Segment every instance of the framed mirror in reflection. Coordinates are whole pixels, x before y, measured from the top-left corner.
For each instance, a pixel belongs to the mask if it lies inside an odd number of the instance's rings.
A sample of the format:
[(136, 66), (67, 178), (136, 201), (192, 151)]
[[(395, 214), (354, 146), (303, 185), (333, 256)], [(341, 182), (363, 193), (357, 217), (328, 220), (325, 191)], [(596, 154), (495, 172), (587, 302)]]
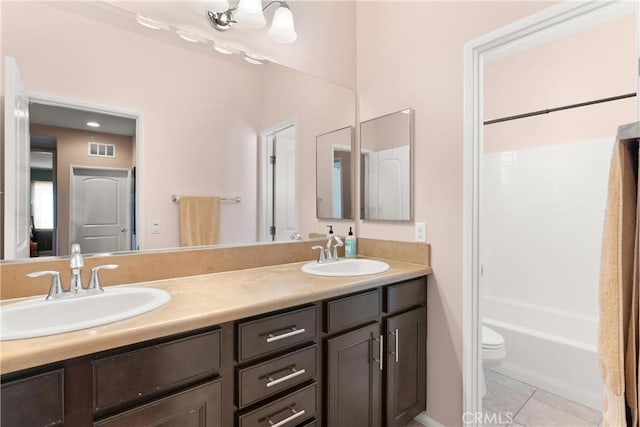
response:
[(353, 194), (354, 172), (353, 146), (354, 142), (353, 133), (353, 127), (349, 126), (320, 135), (316, 139), (316, 196), (317, 218), (322, 219), (353, 219)]
[(361, 218), (368, 220), (402, 221), (412, 219), (413, 187), (412, 181), (413, 155), (413, 110), (409, 108), (360, 123), (361, 189)]
[[(296, 231), (304, 237), (315, 230), (316, 214), (313, 204), (304, 202), (314, 193), (315, 138), (329, 129), (339, 129), (355, 125), (355, 91), (269, 61), (260, 66), (248, 64), (236, 55), (221, 55), (205, 44), (189, 44), (178, 38), (141, 27), (132, 16), (103, 2), (10, 2), (3, 5), (1, 32), (4, 54), (14, 58), (25, 89), (5, 87), (5, 95), (12, 91), (25, 96), (21, 102), (51, 105), (114, 115), (133, 120), (135, 131), (128, 136), (130, 154), (108, 138), (105, 128), (82, 129), (80, 157), (63, 164), (61, 146), (57, 145), (54, 180), (47, 186), (54, 189), (53, 224), (36, 225), (35, 241), (43, 240), (41, 255), (67, 255), (73, 238), (68, 218), (74, 208), (65, 193), (71, 191), (71, 166), (107, 170), (129, 170), (123, 178), (127, 201), (131, 209), (123, 214), (129, 219), (116, 228), (127, 248), (148, 250), (180, 247), (180, 210), (171, 195), (216, 197), (242, 200), (238, 203), (220, 203), (218, 245), (233, 245), (286, 239)], [(32, 207), (29, 176), (7, 189), (20, 199), (20, 206), (5, 204), (4, 236), (5, 260), (30, 256), (29, 248)], [(25, 132), (37, 137), (54, 138), (58, 145), (63, 139), (52, 127), (65, 129), (70, 126), (44, 122), (28, 124)], [(85, 211), (97, 215), (96, 222), (107, 222), (106, 213), (116, 215), (111, 202), (97, 207), (84, 201)], [(24, 155), (9, 154), (15, 161), (4, 182), (16, 183), (17, 170), (31, 169)], [(123, 250), (104, 246), (84, 253)], [(105, 194), (106, 188), (88, 190), (89, 195)], [(9, 233), (14, 251), (6, 251)], [(91, 163), (104, 150), (99, 166)], [(89, 172), (79, 169), (74, 172), (78, 177)], [(271, 164), (274, 154), (278, 158), (275, 169)], [(279, 230), (281, 223), (295, 228)], [(97, 143), (93, 157), (90, 142)], [(34, 150), (42, 150), (43, 144), (34, 144)], [(117, 238), (100, 238), (103, 243)]]

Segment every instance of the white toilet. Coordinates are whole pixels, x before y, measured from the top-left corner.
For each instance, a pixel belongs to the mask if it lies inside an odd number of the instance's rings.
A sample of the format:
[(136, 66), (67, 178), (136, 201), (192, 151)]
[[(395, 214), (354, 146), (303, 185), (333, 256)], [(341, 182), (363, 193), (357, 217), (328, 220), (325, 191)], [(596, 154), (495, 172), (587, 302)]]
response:
[(484, 375), (484, 370), (498, 366), (504, 359), (506, 355), (504, 338), (496, 331), (482, 324), (482, 368), (480, 374), (481, 378), (482, 396), (486, 395), (486, 383)]

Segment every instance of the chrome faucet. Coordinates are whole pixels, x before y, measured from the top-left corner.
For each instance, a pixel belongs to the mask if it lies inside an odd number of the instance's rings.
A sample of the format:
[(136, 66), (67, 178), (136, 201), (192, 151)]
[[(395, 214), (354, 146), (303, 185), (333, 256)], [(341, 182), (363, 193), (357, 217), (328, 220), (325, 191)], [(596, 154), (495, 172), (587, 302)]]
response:
[(27, 276), (32, 278), (41, 277), (47, 275), (51, 276), (50, 288), (46, 300), (58, 299), (84, 295), (91, 295), (103, 292), (98, 275), (99, 270), (104, 269), (114, 269), (119, 267), (114, 264), (100, 265), (92, 268), (88, 286), (85, 289), (82, 283), (81, 269), (84, 267), (84, 261), (81, 253), (79, 244), (73, 244), (71, 248), (70, 264), (71, 270), (69, 290), (65, 292), (62, 286), (60, 278), (60, 273), (56, 271), (40, 271), (27, 274)]
[(70, 293), (76, 294), (85, 290), (82, 283), (81, 270), (84, 266), (83, 257), (81, 253), (80, 244), (74, 243), (71, 247), (70, 265), (71, 269), (71, 276), (69, 290)]
[[(327, 238), (326, 249), (321, 246), (313, 246), (312, 249), (315, 250), (319, 250), (319, 253), (317, 261), (319, 263), (323, 263), (335, 261), (339, 259), (338, 257), (337, 248), (344, 246), (344, 244), (341, 238), (332, 234)], [(332, 251), (331, 247), (332, 242), (336, 242), (334, 246)]]
[[(327, 255), (326, 257), (328, 261), (337, 261), (338, 257), (337, 248), (344, 246), (344, 244), (341, 238), (332, 234), (327, 240), (326, 251)], [(333, 251), (331, 251), (331, 245), (335, 240), (335, 244), (333, 247)]]

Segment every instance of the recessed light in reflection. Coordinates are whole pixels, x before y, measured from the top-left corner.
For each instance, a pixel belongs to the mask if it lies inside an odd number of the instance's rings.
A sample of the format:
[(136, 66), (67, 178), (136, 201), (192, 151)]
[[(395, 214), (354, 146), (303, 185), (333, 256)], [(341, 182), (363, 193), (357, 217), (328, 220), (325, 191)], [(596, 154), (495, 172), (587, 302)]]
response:
[(100, 127), (100, 124), (98, 122), (92, 121), (90, 121), (85, 124), (90, 127), (96, 128)]
[(214, 50), (222, 54), (224, 54), (228, 55), (233, 54), (233, 51), (226, 47), (221, 45), (216, 44), (216, 45), (213, 46)]
[(201, 38), (191, 33), (181, 30), (177, 30), (176, 32), (178, 36), (182, 38), (184, 40), (193, 43), (197, 43), (201, 41)]
[(167, 25), (146, 17), (140, 15), (136, 15), (136, 21), (141, 25), (147, 28), (154, 29), (167, 29), (168, 27)]
[(264, 63), (262, 58), (257, 57), (252, 55), (246, 54), (245, 54), (244, 58), (246, 62), (256, 65), (261, 65)]

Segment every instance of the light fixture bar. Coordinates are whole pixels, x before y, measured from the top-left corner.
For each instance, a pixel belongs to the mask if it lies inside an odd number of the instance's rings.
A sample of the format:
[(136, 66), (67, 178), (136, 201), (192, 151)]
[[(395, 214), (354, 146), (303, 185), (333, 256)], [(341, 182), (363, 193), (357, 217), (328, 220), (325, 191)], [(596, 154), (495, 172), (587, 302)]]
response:
[(239, 0), (237, 6), (222, 12), (208, 10), (207, 15), (210, 23), (217, 31), (227, 31), (236, 23), (248, 28), (262, 28), (265, 24), (264, 11), (272, 5), (277, 3), (278, 7), (274, 14), (272, 23), (267, 35), (275, 41), (281, 43), (291, 43), (297, 39), (297, 35), (295, 31), (293, 16), (288, 4), (284, 1), (277, 0), (269, 2), (265, 7), (261, 7), (261, 0)]

